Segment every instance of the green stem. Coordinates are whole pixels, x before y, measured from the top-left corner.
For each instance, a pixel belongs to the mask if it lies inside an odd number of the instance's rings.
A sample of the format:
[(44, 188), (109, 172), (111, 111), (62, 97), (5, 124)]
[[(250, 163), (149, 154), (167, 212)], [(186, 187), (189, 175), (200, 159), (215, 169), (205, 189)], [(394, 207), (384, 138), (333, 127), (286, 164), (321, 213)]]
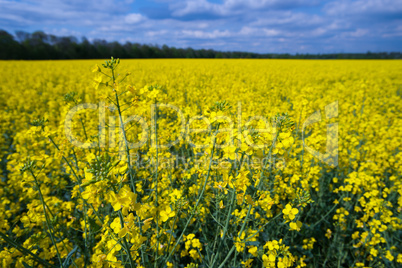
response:
[(50, 237), (53, 244), (56, 250), (57, 256), (59, 260), (60, 266), (63, 267), (63, 263), (62, 263), (60, 254), (58, 250), (57, 245), (55, 241), (53, 233), (54, 231), (53, 227), (49, 220), (48, 215), (46, 211), (46, 207), (40, 187), (36, 177), (33, 172), (32, 170), (29, 170), (34, 179), (36, 187), (38, 188), (39, 196), (40, 196), (40, 200), (42, 204), (45, 216), (46, 222), (49, 232)]
[[(219, 242), (217, 253), (215, 254), (211, 267), (214, 267), (214, 265), (218, 258), (219, 254), (221, 251), (220, 250), (225, 239), (229, 225), (230, 220), (232, 215), (233, 209), (233, 208), (235, 205), (236, 190), (234, 187), (233, 190), (232, 194), (229, 208), (225, 223), (224, 230), (222, 237)], [(240, 168), (241, 168), (244, 157), (244, 154), (242, 154), (240, 161)], [(237, 170), (236, 175), (236, 177), (239, 173), (239, 170)]]
[[(118, 110), (119, 118), (122, 132), (125, 145), (127, 161), (128, 168), (131, 186), (134, 193), (136, 193), (135, 188), (135, 184), (133, 174), (133, 168), (131, 164), (130, 148), (129, 147), (127, 139), (126, 132), (122, 116), (122, 113), (120, 104), (119, 100), (119, 96), (115, 90), (115, 92), (116, 106)], [(116, 80), (114, 73), (114, 69), (112, 67), (111, 72), (112, 70), (112, 75), (113, 85), (115, 84), (115, 80)], [(138, 220), (138, 216), (137, 216), (139, 231), (140, 229), (140, 233), (142, 236), (142, 229), (141, 231), (140, 221)], [(143, 250), (142, 248), (140, 249), (141, 253), (141, 258), (143, 262), (144, 260), (143, 256), (144, 256)], [(131, 261), (131, 257), (130, 255), (130, 259)]]
[[(212, 163), (214, 153), (216, 142), (216, 137), (214, 137), (213, 147), (212, 149), (210, 161), (208, 170), (207, 175), (204, 182), (203, 187), (199, 194), (199, 196), (196, 202), (194, 209), (194, 211), (196, 211), (200, 201), (202, 199), (210, 174)], [(195, 213), (192, 213), (190, 217), (187, 221), (179, 237), (174, 246), (170, 252), (167, 258), (169, 260), (171, 257), (178, 244), (179, 244), (187, 228), (193, 218)]]
[[(123, 242), (124, 248), (127, 254), (128, 259), (130, 264), (130, 267), (135, 267), (135, 265), (131, 256), (129, 244), (128, 243), (126, 237), (123, 237)], [(124, 219), (121, 210), (119, 210), (119, 213), (118, 213), (120, 221), (121, 227), (124, 228)]]
[(9, 244), (18, 250), (23, 254), (32, 256), (35, 260), (37, 262), (40, 264), (44, 265), (45, 267), (49, 267), (53, 268), (57, 267), (49, 263), (45, 260), (36, 255), (29, 250), (14, 241), (5, 234), (2, 232), (0, 232), (0, 237), (3, 239)]
[[(115, 92), (116, 104), (118, 111), (120, 123), (120, 126), (122, 133), (125, 145), (127, 161), (129, 172), (130, 180), (133, 192), (135, 193), (135, 187), (133, 175), (132, 173), (133, 169), (131, 165), (130, 149), (128, 143), (126, 134), (123, 120), (122, 115), (121, 109), (117, 92)], [(114, 73), (113, 76), (114, 78)]]
[[(155, 102), (155, 111), (154, 128), (155, 142), (156, 154), (155, 173), (155, 178), (154, 176), (155, 184), (155, 207), (157, 210), (158, 206), (158, 148), (157, 129), (157, 105)], [(159, 239), (159, 216), (157, 213), (156, 218), (156, 226), (157, 232), (156, 241), (156, 245), (155, 256), (156, 254), (154, 265), (155, 268), (157, 267), (158, 261)]]
[(232, 254), (235, 249), (235, 246), (233, 246), (226, 257), (218, 268), (220, 268), (224, 267), (224, 264), (228, 261)]

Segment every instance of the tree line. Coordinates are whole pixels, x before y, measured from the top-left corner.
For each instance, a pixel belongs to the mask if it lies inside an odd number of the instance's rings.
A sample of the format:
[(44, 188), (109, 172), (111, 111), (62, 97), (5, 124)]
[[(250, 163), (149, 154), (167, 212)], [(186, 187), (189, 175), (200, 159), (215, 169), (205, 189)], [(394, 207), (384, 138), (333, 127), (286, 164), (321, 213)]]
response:
[(402, 59), (402, 53), (398, 52), (364, 53), (344, 53), (322, 54), (289, 54), (267, 53), (263, 54), (247, 52), (225, 52), (208, 49), (178, 48), (174, 47), (126, 42), (124, 45), (117, 42), (109, 42), (105, 40), (96, 39), (91, 42), (84, 37), (80, 40), (73, 36), (58, 36), (47, 34), (42, 31), (36, 31), (32, 33), (21, 31), (17, 31), (14, 36), (6, 31), (0, 29), (0, 59), (5, 60), (32, 60), (55, 59), (101, 59), (108, 58), (112, 55), (119, 58), (266, 58), (289, 59)]

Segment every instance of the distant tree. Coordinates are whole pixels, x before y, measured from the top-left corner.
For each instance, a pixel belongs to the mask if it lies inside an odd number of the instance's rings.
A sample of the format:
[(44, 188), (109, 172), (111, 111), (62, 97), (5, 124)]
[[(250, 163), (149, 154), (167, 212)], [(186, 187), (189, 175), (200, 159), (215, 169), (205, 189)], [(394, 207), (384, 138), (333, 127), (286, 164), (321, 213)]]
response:
[(18, 42), (22, 43), (23, 42), (27, 39), (30, 38), (31, 34), (23, 31), (16, 31), (16, 34)]
[(3, 30), (0, 30), (0, 59), (18, 59), (22, 56), (20, 52), (21, 51), (20, 44), (16, 41), (15, 41), (13, 36), (7, 32)]
[(53, 35), (44, 33), (43, 31), (36, 31), (31, 34), (23, 31), (16, 31), (15, 35), (17, 40), (10, 34), (4, 30), (0, 30), (0, 59), (85, 59), (108, 58), (112, 55), (121, 58), (276, 58), (323, 59), (402, 59), (402, 52), (393, 52), (389, 53), (385, 52), (375, 53), (369, 51), (364, 53), (312, 54), (262, 54), (236, 51), (232, 52), (226, 52), (202, 49), (196, 50), (192, 48), (177, 48), (164, 45), (163, 46), (134, 43), (127, 42), (123, 45), (118, 42), (108, 42), (104, 40), (97, 39), (92, 42), (88, 41), (84, 36), (80, 42), (73, 36), (64, 36), (60, 37)]

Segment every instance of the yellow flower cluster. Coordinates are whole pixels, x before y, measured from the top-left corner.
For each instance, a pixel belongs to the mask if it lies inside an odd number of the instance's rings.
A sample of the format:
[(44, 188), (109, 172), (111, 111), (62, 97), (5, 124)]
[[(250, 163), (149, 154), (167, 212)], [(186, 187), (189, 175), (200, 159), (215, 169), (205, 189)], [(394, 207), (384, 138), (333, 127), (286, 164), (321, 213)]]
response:
[(111, 59), (102, 64), (97, 61), (0, 61), (0, 201), (0, 259), (2, 267), (329, 267), (399, 267), (402, 263), (402, 117), (402, 63), (397, 61), (205, 60), (125, 60)]

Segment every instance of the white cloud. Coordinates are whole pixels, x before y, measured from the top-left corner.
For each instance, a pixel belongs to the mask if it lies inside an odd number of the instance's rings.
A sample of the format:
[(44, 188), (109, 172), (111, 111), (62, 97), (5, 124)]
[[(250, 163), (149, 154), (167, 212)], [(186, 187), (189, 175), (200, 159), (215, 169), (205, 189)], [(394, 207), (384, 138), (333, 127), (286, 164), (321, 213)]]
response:
[(356, 30), (350, 33), (349, 36), (352, 37), (362, 37), (366, 35), (369, 31), (370, 30), (364, 29), (356, 29)]
[(265, 36), (277, 36), (280, 32), (278, 30), (272, 29), (262, 29)]
[(402, 1), (398, 0), (359, 0), (355, 1), (347, 0), (343, 0), (341, 1), (337, 1), (331, 2), (326, 5), (325, 9), (328, 15), (343, 16), (349, 14), (378, 14), (383, 13), (387, 14), (392, 13), (402, 13)]
[(171, 5), (171, 7), (173, 10), (172, 15), (174, 16), (178, 16), (178, 17), (196, 13), (220, 13), (220, 5), (214, 4), (209, 2), (205, 0), (191, 0), (187, 1), (183, 2), (185, 3), (179, 2), (177, 2)]
[(188, 0), (184, 1), (174, 1), (170, 6), (172, 10), (172, 16), (178, 17), (196, 14), (207, 14), (219, 16), (230, 16), (244, 14), (251, 11), (260, 10), (275, 10), (283, 8), (292, 9), (293, 7), (317, 5), (318, 1), (316, 0), (224, 0), (222, 4), (212, 3), (206, 0)]
[(249, 27), (245, 26), (247, 27), (242, 27), (240, 31), (239, 30), (238, 35), (251, 36), (278, 36), (280, 33), (280, 31), (275, 29), (263, 28)]
[(145, 35), (151, 37), (155, 37), (162, 36), (168, 34), (168, 31), (166, 30), (161, 30), (157, 31), (149, 31), (145, 33)]
[(205, 39), (212, 39), (225, 37), (229, 37), (234, 35), (227, 30), (223, 31), (215, 30), (211, 32), (207, 32), (199, 30), (184, 30), (181, 32), (184, 36), (191, 37)]
[[(135, 8), (129, 4), (133, 0), (89, 0), (85, 1), (75, 0), (23, 0), (19, 1), (1, 0), (0, 24), (6, 31), (25, 30), (41, 30), (58, 35), (68, 35), (85, 36), (91, 40), (98, 38), (110, 41), (119, 40), (128, 40), (134, 42), (172, 45), (181, 47), (208, 48), (264, 52), (295, 52), (311, 50), (310, 52), (331, 52), (342, 47), (346, 50), (354, 46), (361, 51), (374, 50), (369, 47), (379, 40), (384, 44), (388, 41), (391, 47), (397, 48), (402, 35), (402, 0), (346, 0), (336, 1), (332, 0), (328, 5), (324, 3), (309, 10), (310, 6), (318, 5), (319, 0), (224, 0), (219, 3), (213, 3), (207, 0), (154, 0), (148, 10)], [(155, 6), (155, 1), (161, 6)], [(384, 50), (391, 50), (384, 46)], [(262, 44), (259, 48), (256, 44)]]
[(136, 13), (132, 13), (125, 16), (125, 22), (131, 24), (135, 24), (145, 20), (145, 17), (143, 15)]
[(283, 25), (299, 25), (304, 27), (308, 26), (321, 25), (327, 20), (323, 17), (318, 15), (312, 14), (314, 15), (299, 12), (285, 11), (279, 12), (269, 12), (266, 16), (261, 18), (257, 18), (253, 23), (249, 23), (254, 26)]
[(308, 6), (312, 5), (317, 4), (317, 1), (311, 0), (257, 0), (225, 0), (224, 2), (224, 6), (228, 8), (235, 8), (242, 7), (254, 9), (269, 8), (278, 8), (286, 6), (294, 6), (292, 7), (301, 6)]

